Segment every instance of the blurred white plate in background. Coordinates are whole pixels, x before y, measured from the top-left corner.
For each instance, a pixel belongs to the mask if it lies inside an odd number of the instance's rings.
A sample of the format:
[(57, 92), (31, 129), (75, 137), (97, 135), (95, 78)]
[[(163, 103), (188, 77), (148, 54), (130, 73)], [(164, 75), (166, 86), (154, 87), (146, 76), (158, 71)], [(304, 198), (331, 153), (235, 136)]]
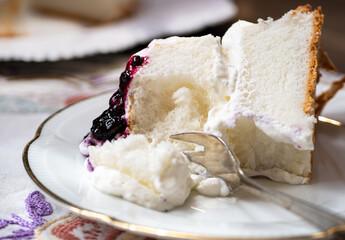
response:
[(111, 23), (95, 26), (87, 26), (81, 22), (71, 20), (71, 19), (49, 16), (30, 12), (22, 17), (23, 26), (21, 26), (23, 34), (9, 38), (0, 38), (0, 60), (45, 61), (54, 61), (87, 56), (99, 53), (112, 53), (132, 47), (138, 44), (148, 42), (155, 38), (191, 33), (202, 29), (206, 27), (221, 23), (232, 18), (236, 13), (237, 7), (229, 0), (142, 0), (137, 7), (136, 11), (130, 16)]

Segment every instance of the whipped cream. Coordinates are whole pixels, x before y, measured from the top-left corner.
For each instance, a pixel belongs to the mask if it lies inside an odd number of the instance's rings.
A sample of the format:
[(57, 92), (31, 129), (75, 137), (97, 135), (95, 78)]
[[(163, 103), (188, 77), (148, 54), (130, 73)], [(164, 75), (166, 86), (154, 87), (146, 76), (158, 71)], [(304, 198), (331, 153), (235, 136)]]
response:
[[(146, 207), (161, 211), (166, 211), (183, 204), (189, 195), (190, 191), (193, 189), (206, 196), (214, 197), (221, 196), (227, 196), (230, 192), (228, 186), (222, 179), (210, 176), (210, 173), (202, 166), (187, 161), (177, 145), (166, 141), (155, 144), (150, 143), (144, 135), (133, 134), (125, 138), (121, 138), (112, 142), (107, 141), (101, 146), (89, 146), (90, 158), (85, 161), (89, 161), (86, 165), (89, 177), (93, 185), (98, 189), (106, 193), (122, 197), (127, 200)], [(90, 162), (94, 170), (91, 172), (89, 166)]]
[(90, 158), (95, 170), (90, 175), (91, 181), (96, 188), (107, 193), (122, 197), (127, 200), (146, 207), (162, 211), (171, 209), (184, 203), (189, 194), (193, 184), (187, 162), (182, 154), (174, 144), (165, 141), (161, 142), (156, 145), (151, 144), (144, 135), (137, 135), (133, 134), (125, 138), (121, 138), (112, 142), (107, 141), (100, 147), (89, 147)]
[(196, 163), (190, 162), (189, 167), (191, 171), (191, 178), (193, 181), (194, 185), (194, 189), (200, 193), (200, 194), (211, 197), (220, 197), (218, 196), (224, 197), (229, 195), (232, 188), (228, 186), (224, 180), (218, 177), (213, 177), (207, 170), (207, 169), (200, 165)]

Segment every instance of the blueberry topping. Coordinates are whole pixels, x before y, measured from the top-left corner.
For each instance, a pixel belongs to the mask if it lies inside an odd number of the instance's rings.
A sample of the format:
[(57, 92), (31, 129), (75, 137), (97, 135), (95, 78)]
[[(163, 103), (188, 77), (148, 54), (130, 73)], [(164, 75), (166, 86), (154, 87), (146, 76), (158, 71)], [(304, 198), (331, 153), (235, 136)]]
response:
[(126, 135), (127, 122), (124, 117), (125, 113), (125, 102), (127, 89), (130, 82), (132, 78), (132, 74), (136, 73), (137, 67), (143, 65), (144, 59), (138, 55), (134, 55), (131, 59), (127, 64), (126, 69), (123, 73), (122, 71), (119, 81), (119, 88), (112, 96), (109, 100), (109, 108), (103, 112), (100, 116), (95, 119), (91, 128), (90, 135), (93, 139), (102, 141), (111, 140), (116, 138), (122, 135)]
[(131, 71), (127, 70), (125, 70), (125, 71), (121, 73), (120, 80), (120, 82), (122, 82), (126, 84), (131, 80)]
[(111, 106), (118, 105), (122, 105), (123, 103), (123, 93), (120, 89), (116, 91), (112, 96), (109, 101), (109, 105)]
[(121, 73), (120, 80), (120, 86), (119, 84), (120, 89), (125, 90), (126, 88), (128, 83), (130, 82), (131, 78), (131, 71), (127, 70), (125, 70), (125, 71)]
[(97, 145), (93, 139), (91, 138), (89, 141), (90, 146), (96, 146)]
[(110, 105), (109, 110), (113, 112), (113, 114), (119, 116), (123, 116), (125, 114), (124, 105), (113, 105), (115, 106), (111, 106)]
[(143, 57), (142, 59), (139, 55), (135, 55), (132, 57), (132, 61), (131, 62), (133, 66), (138, 66), (142, 65), (143, 61)]
[(112, 111), (108, 109), (108, 110), (104, 111), (100, 116), (93, 121), (93, 125), (91, 129), (91, 137), (103, 141), (115, 138), (117, 134), (122, 134), (125, 130), (127, 126), (126, 120), (122, 118), (123, 117), (117, 115)]

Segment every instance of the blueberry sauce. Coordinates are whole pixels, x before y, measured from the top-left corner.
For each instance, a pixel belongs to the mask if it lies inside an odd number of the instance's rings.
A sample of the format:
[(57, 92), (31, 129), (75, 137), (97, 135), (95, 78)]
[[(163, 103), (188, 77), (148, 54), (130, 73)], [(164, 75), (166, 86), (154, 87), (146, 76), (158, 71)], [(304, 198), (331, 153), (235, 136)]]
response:
[(117, 91), (112, 95), (109, 101), (109, 108), (103, 112), (100, 116), (93, 120), (93, 124), (90, 131), (90, 140), (89, 144), (92, 145), (92, 140), (94, 139), (100, 141), (112, 140), (117, 138), (121, 136), (125, 137), (128, 135), (128, 131), (126, 131), (128, 123), (125, 117), (125, 103), (130, 83), (133, 78), (133, 76), (142, 66), (146, 62), (148, 57), (142, 57), (138, 55), (133, 55), (129, 60), (126, 66), (125, 71), (121, 73), (119, 81), (119, 87)]
[(87, 157), (86, 162), (87, 160), (86, 165), (87, 163), (87, 169), (89, 172), (93, 172), (94, 171), (94, 167), (90, 160), (90, 157)]

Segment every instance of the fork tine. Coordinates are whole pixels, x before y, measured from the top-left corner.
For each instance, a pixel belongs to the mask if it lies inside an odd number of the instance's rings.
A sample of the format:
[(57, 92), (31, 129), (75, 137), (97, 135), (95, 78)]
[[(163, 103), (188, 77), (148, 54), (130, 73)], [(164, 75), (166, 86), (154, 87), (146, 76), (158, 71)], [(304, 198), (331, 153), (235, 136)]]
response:
[(187, 151), (183, 151), (183, 154), (187, 156), (189, 159), (189, 160), (200, 164), (204, 166), (205, 167), (206, 167), (207, 159), (205, 159), (205, 153), (203, 152)]
[(171, 139), (183, 141), (200, 145), (205, 147), (205, 151), (209, 148), (216, 145), (215, 142), (216, 144), (218, 140), (212, 136), (204, 133), (205, 132), (187, 132), (185, 133), (181, 133), (168, 136), (171, 138)]
[(227, 161), (227, 155), (223, 153), (224, 154), (221, 153), (217, 154), (216, 152), (212, 151), (207, 152), (201, 151), (183, 151), (183, 154), (186, 155), (191, 162), (194, 162), (199, 164), (206, 168), (212, 175), (217, 176), (221, 174), (225, 174), (234, 172), (234, 170), (230, 161)]
[(214, 135), (203, 132), (188, 132), (184, 133), (181, 133), (169, 136), (171, 139), (183, 141), (200, 145), (204, 147), (204, 151), (184, 151), (183, 153), (188, 157), (191, 162), (196, 162), (202, 165), (212, 173), (212, 175), (217, 176), (221, 174), (231, 173), (236, 171), (232, 162), (229, 158), (230, 156), (227, 150), (226, 145), (223, 141)]

